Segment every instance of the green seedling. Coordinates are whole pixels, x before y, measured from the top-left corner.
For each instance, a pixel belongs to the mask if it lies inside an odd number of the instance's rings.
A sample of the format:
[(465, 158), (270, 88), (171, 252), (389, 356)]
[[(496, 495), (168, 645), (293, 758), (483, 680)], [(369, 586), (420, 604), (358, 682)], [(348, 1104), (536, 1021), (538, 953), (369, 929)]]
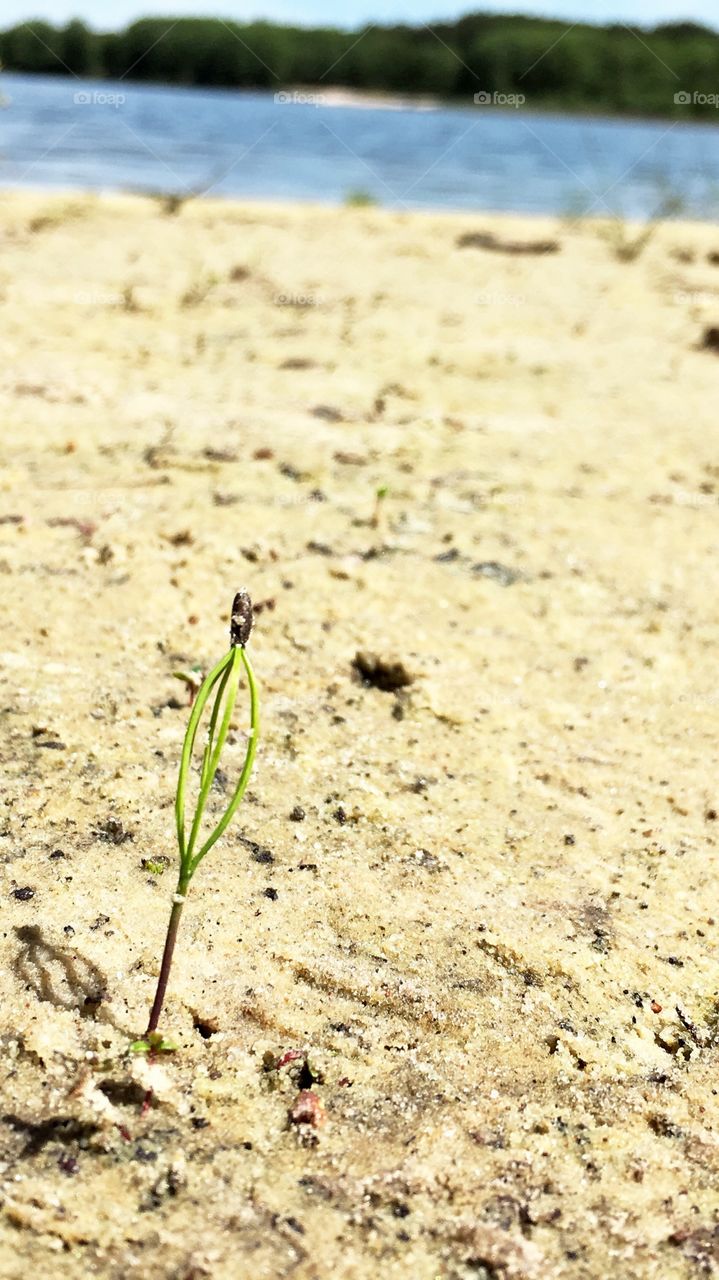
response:
[(373, 529), (377, 530), (381, 527), (386, 500), (389, 493), (389, 486), (385, 484), (378, 487), (375, 494), (375, 501), (373, 513), (370, 521), (370, 525)]
[(189, 703), (190, 707), (194, 702), (195, 698), (202, 684), (202, 673), (200, 667), (196, 667), (188, 671), (179, 671), (173, 672), (173, 676), (184, 683), (188, 689)]
[[(173, 1051), (177, 1046), (157, 1032), (166, 993), (181, 917), (191, 882), (200, 864), (226, 830), (242, 800), (252, 771), (259, 733), (259, 697), (256, 681), (246, 649), (253, 623), (252, 605), (248, 593), (240, 590), (233, 602), (230, 632), (230, 649), (203, 681), (194, 701), (185, 737), (178, 776), (175, 811), (180, 862), (177, 886), (172, 905), (156, 992), (145, 1036), (131, 1045), (131, 1052), (151, 1054)], [(243, 670), (246, 675), (250, 701), (250, 725), (245, 761), (235, 790), (224, 813), (208, 837), (201, 842), (200, 831), (204, 812), (227, 738)], [(203, 712), (213, 693), (214, 697), (200, 769), (199, 789), (188, 835), (185, 818), (187, 786), (192, 764), (193, 750)]]
[(142, 869), (153, 875), (162, 876), (164, 872), (169, 864), (169, 859), (142, 859)]
[(378, 201), (370, 192), (364, 189), (359, 188), (350, 190), (346, 193), (344, 202), (347, 207), (358, 208), (369, 208), (377, 205)]
[(199, 306), (205, 301), (219, 282), (219, 277), (211, 273), (193, 281), (180, 299), (180, 307), (189, 308)]
[(163, 1037), (159, 1032), (148, 1032), (145, 1038), (133, 1042), (130, 1046), (130, 1052), (137, 1055), (153, 1055), (161, 1053), (175, 1052), (178, 1048), (177, 1043), (171, 1039)]

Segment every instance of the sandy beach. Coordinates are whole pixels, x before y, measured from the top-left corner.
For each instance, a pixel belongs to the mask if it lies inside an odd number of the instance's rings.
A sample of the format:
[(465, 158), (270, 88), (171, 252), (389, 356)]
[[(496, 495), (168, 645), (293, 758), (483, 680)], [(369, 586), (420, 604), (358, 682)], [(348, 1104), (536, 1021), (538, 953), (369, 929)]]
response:
[[(0, 1276), (116, 1280), (330, 1280), (585, 1280), (589, 1277), (677, 1280), (711, 1274), (719, 1267), (717, 641), (718, 355), (703, 335), (719, 322), (719, 232), (708, 225), (666, 224), (634, 261), (607, 224), (193, 201), (171, 216), (157, 200), (5, 193), (0, 214), (0, 428), (2, 1011)], [(181, 1048), (153, 1071), (154, 1106), (142, 1113), (149, 1066), (127, 1049), (146, 1024), (175, 880), (174, 791), (189, 699), (175, 671), (208, 670), (225, 651), (231, 596), (243, 584), (260, 606), (252, 646), (264, 720), (256, 771), (238, 819), (199, 872), (189, 898), (163, 1025)], [(358, 651), (401, 666), (405, 685), (389, 692), (359, 678)], [(322, 1125), (289, 1120), (300, 1088), (310, 1086), (325, 1112)], [(244, 703), (223, 765), (230, 783), (243, 758)]]

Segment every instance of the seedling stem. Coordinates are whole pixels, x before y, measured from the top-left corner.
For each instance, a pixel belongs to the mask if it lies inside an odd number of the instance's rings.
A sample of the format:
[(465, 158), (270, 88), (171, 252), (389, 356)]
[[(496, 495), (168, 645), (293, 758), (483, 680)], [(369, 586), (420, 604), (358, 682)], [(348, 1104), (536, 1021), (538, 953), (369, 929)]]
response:
[[(253, 619), (251, 602), (246, 592), (238, 592), (233, 605), (230, 649), (204, 680), (194, 701), (185, 737), (178, 776), (175, 811), (180, 862), (177, 886), (173, 899), (156, 991), (144, 1040), (136, 1043), (132, 1048), (137, 1052), (153, 1052), (171, 1048), (157, 1032), (165, 998), (182, 914), (190, 884), (200, 863), (226, 830), (242, 800), (252, 771), (259, 734), (259, 694), (253, 670), (245, 648), (251, 632)], [(243, 670), (247, 679), (250, 701), (250, 727), (244, 764), (236, 788), (222, 817), (196, 852), (206, 805), (226, 742)], [(203, 713), (213, 691), (214, 698), (200, 772), (200, 786), (188, 839), (185, 818), (187, 781), (191, 766), (195, 741)]]

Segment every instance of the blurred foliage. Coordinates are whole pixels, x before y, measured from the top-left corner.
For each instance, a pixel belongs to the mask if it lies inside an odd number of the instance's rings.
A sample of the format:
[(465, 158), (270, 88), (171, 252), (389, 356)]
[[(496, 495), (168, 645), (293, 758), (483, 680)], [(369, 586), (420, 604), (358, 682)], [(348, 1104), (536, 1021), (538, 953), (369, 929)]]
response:
[[(182, 19), (170, 26), (164, 19), (144, 19), (117, 33), (94, 33), (78, 20), (61, 29), (40, 21), (28, 22), (0, 33), (0, 60), (6, 69), (23, 72), (248, 89), (279, 89), (286, 85), (327, 86), (416, 94), (471, 101), (475, 92), (524, 94), (528, 106), (719, 119), (714, 98), (719, 88), (719, 34), (692, 22), (669, 23), (652, 29), (579, 24), (570, 29), (556, 21), (500, 15), (477, 14), (433, 27), (370, 27), (358, 32), (278, 26), (264, 21), (245, 24), (208, 19)], [(678, 92), (683, 91), (690, 101), (674, 102)]]

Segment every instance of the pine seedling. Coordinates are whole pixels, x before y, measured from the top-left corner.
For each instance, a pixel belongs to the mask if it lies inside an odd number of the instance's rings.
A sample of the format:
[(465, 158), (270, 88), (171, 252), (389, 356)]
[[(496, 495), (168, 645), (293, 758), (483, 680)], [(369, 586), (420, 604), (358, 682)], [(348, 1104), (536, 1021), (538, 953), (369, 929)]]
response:
[(373, 514), (370, 520), (370, 525), (374, 530), (379, 530), (382, 523), (386, 500), (389, 493), (389, 486), (385, 484), (378, 487), (375, 494), (375, 500)]
[[(157, 1031), (166, 993), (181, 917), (191, 882), (200, 864), (227, 829), (243, 798), (253, 767), (259, 732), (259, 694), (253, 670), (245, 649), (254, 623), (252, 605), (248, 593), (244, 590), (237, 593), (233, 602), (230, 631), (230, 649), (203, 681), (194, 700), (185, 737), (179, 770), (175, 809), (180, 863), (177, 886), (172, 905), (156, 992), (144, 1038), (135, 1042), (130, 1048), (136, 1053), (153, 1053), (173, 1050), (176, 1046)], [(250, 701), (250, 726), (245, 760), (237, 785), (224, 813), (203, 843), (200, 833), (204, 812), (227, 738), (243, 670), (246, 675)], [(199, 789), (188, 835), (186, 823), (186, 791), (192, 763), (194, 745), (203, 713), (213, 693), (214, 697), (200, 769)]]

